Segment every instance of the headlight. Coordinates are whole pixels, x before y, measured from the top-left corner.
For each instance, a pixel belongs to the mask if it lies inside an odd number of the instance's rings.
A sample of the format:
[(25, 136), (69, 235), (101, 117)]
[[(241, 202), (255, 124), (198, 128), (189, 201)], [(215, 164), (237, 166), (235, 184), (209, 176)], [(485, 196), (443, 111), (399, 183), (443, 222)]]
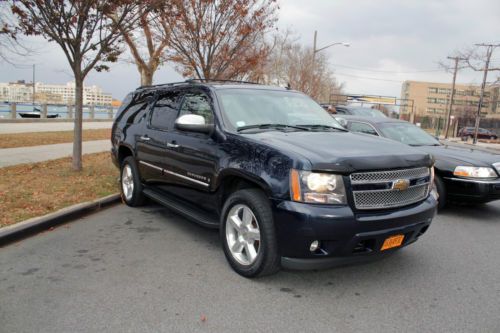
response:
[(345, 189), (342, 176), (341, 175), (303, 171), (292, 169), (290, 175), (290, 189), (292, 200), (302, 202), (325, 204), (346, 204), (346, 198)]
[(454, 175), (459, 177), (480, 178), (497, 178), (498, 176), (495, 171), (494, 169), (487, 167), (483, 167), (461, 166), (457, 166), (454, 171)]

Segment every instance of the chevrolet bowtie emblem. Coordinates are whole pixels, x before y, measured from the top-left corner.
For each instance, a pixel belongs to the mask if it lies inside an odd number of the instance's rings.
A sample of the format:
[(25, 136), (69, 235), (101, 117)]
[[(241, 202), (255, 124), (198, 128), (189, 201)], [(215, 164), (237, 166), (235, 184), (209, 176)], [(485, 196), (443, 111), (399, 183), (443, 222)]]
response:
[(410, 184), (410, 181), (406, 179), (399, 179), (395, 181), (394, 181), (392, 185), (392, 189), (395, 190), (400, 191), (404, 191), (408, 189)]

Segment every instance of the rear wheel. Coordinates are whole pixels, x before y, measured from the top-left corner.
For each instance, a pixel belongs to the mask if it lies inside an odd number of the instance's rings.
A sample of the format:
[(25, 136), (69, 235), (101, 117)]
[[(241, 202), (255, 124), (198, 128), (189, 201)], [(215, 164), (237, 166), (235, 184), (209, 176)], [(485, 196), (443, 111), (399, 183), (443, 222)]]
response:
[(493, 135), (492, 137), (491, 135), (490, 140), (495, 140), (496, 139)]
[(124, 159), (121, 165), (121, 172), (120, 183), (122, 200), (128, 205), (134, 207), (143, 205), (145, 201), (145, 198), (142, 192), (142, 185), (139, 174), (138, 169), (136, 165), (135, 159), (131, 156)]
[(446, 203), (446, 191), (443, 180), (438, 176), (436, 175), (434, 180), (436, 189), (439, 196), (438, 201), (438, 210), (442, 210), (445, 207)]
[(233, 193), (226, 201), (223, 209), (220, 233), (224, 252), (229, 263), (234, 270), (239, 274), (245, 277), (254, 277), (272, 274), (278, 271), (280, 267), (280, 258), (278, 254), (273, 217), (269, 201), (262, 191), (255, 189), (245, 189)]

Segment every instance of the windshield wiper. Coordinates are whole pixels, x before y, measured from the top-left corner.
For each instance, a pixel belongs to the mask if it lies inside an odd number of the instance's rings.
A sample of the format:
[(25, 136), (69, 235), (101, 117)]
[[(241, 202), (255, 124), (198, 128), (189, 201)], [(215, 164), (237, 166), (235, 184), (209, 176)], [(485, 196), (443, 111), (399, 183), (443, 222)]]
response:
[(309, 128), (305, 127), (289, 125), (285, 124), (273, 124), (270, 123), (266, 124), (259, 124), (243, 126), (237, 128), (238, 132), (250, 129), (279, 129), (279, 130), (291, 128), (292, 129), (296, 129), (305, 131), (309, 131)]
[(349, 131), (346, 129), (334, 126), (319, 124), (314, 124), (310, 125), (298, 125), (304, 127), (305, 127), (309, 129), (331, 129), (347, 132)]

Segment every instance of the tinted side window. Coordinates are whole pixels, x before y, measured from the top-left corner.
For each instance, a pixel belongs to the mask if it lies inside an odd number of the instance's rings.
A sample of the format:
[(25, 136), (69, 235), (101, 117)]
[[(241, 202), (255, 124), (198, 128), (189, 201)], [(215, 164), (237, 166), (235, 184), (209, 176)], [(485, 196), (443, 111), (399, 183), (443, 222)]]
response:
[(180, 115), (191, 114), (199, 115), (205, 117), (205, 124), (213, 124), (214, 120), (213, 115), (208, 96), (202, 93), (186, 93), (183, 104), (181, 108)]
[(363, 123), (355, 122), (351, 122), (349, 128), (351, 131), (368, 134), (374, 135), (378, 135), (374, 128), (371, 125)]
[(151, 126), (155, 128), (167, 130), (173, 129), (175, 120), (177, 117), (178, 111), (178, 107), (179, 93), (177, 92), (174, 91), (162, 93), (154, 105), (151, 117)]

